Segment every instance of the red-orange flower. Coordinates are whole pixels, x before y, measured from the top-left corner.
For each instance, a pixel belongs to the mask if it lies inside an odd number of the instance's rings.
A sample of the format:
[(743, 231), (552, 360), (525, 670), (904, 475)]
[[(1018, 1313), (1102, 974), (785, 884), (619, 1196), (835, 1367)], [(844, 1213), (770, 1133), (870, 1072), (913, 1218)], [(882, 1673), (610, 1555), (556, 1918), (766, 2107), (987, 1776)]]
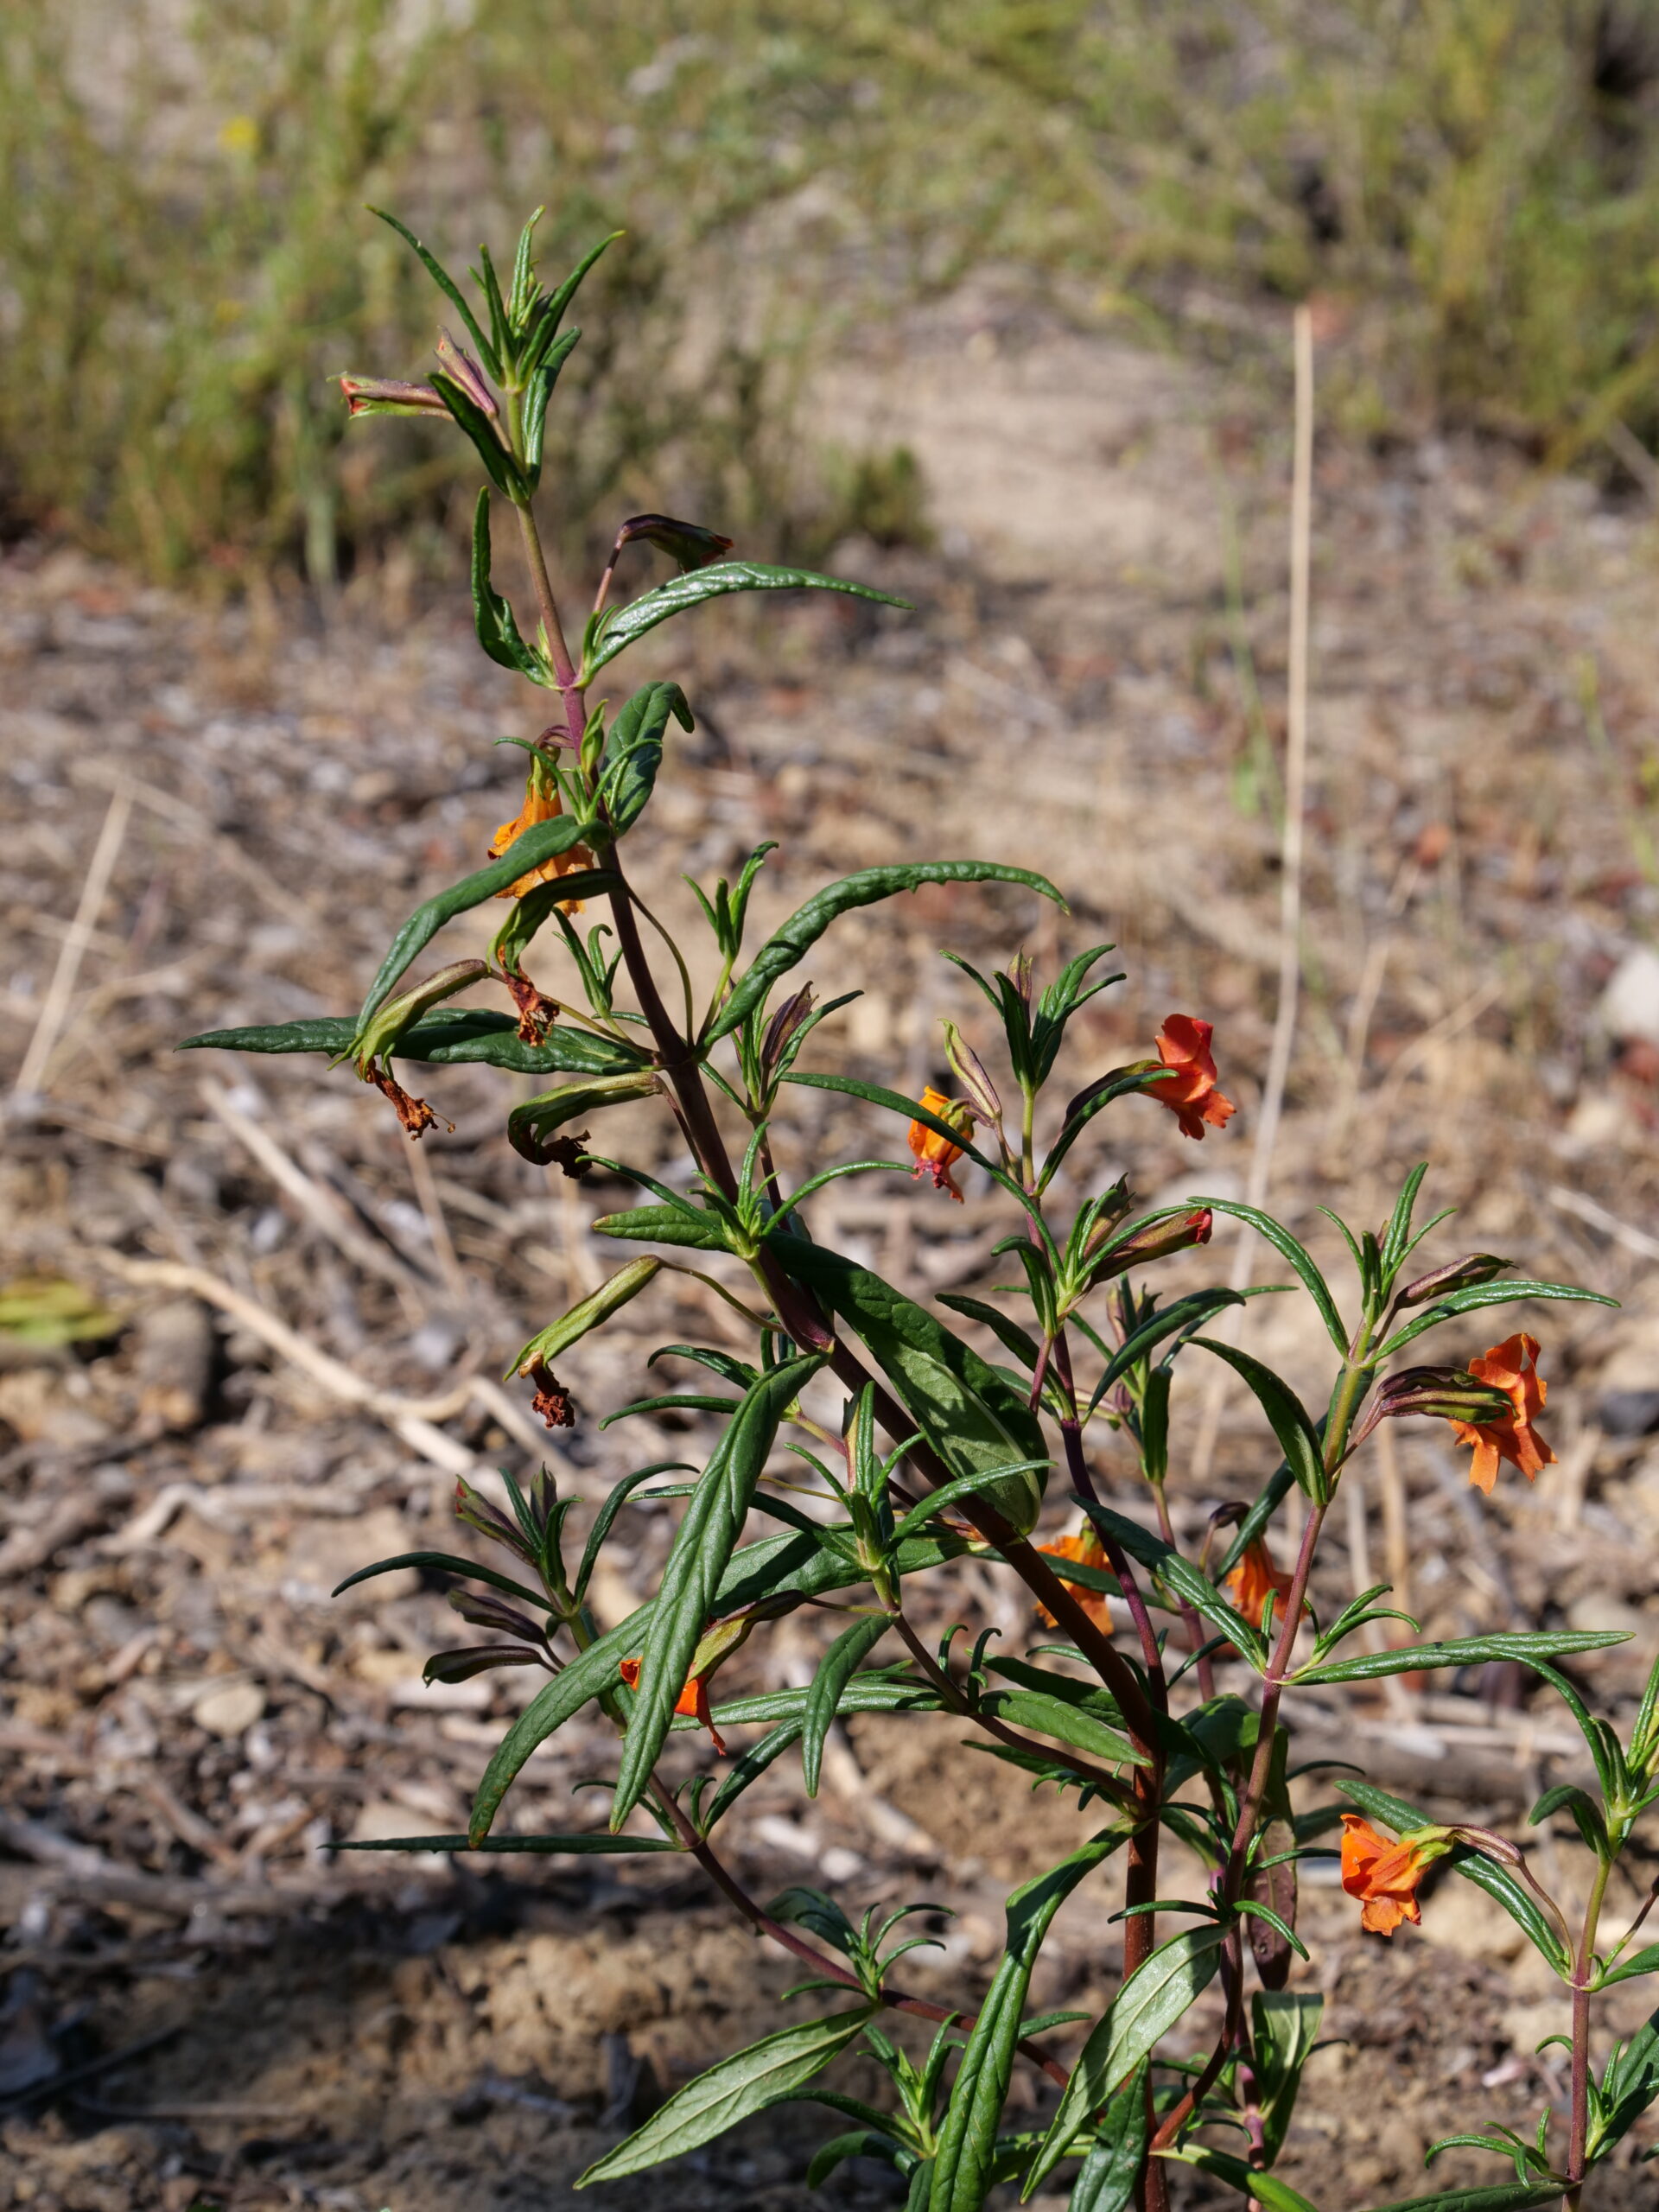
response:
[[(713, 1724), (709, 1700), (706, 1675), (694, 1675), (685, 1683), (675, 1707), (676, 1714), (694, 1718), (707, 1729), (717, 1755), (725, 1753), (725, 1743)], [(620, 1662), (620, 1674), (624, 1683), (632, 1690), (637, 1689), (641, 1667), (641, 1661), (636, 1657)]]
[[(1039, 1551), (1060, 1560), (1075, 1561), (1092, 1569), (1105, 1570), (1109, 1564), (1097, 1532), (1091, 1522), (1079, 1533), (1036, 1548)], [(1062, 1576), (1063, 1584), (1096, 1626), (1109, 1635), (1112, 1626), (1107, 1593), (1066, 1580)], [(1053, 1616), (1041, 1605), (1037, 1608), (1039, 1620), (1047, 1626), (1056, 1626)]]
[(1548, 1387), (1535, 1371), (1538, 1342), (1524, 1332), (1513, 1336), (1471, 1363), (1469, 1371), (1478, 1381), (1508, 1395), (1514, 1411), (1491, 1421), (1472, 1423), (1453, 1419), (1451, 1423), (1459, 1443), (1474, 1446), (1470, 1480), (1488, 1495), (1492, 1491), (1500, 1461), (1505, 1459), (1532, 1480), (1543, 1466), (1554, 1463), (1556, 1456), (1530, 1424), (1545, 1402)]
[(1276, 1596), (1275, 1618), (1281, 1621), (1294, 1580), (1292, 1574), (1276, 1567), (1264, 1537), (1257, 1537), (1249, 1543), (1224, 1582), (1236, 1608), (1254, 1626), (1260, 1627), (1264, 1608), (1270, 1595)]
[[(950, 1174), (951, 1166), (963, 1157), (963, 1148), (921, 1122), (912, 1121), (908, 1128), (908, 1143), (917, 1163), (912, 1173), (916, 1178), (930, 1173), (936, 1189), (945, 1191), (957, 1203), (963, 1203), (963, 1195)], [(964, 1104), (954, 1103), (931, 1086), (925, 1090), (919, 1103), (922, 1109), (959, 1131), (965, 1139), (972, 1136), (976, 1124), (971, 1110)]]
[(1192, 1017), (1173, 1014), (1166, 1019), (1155, 1040), (1163, 1065), (1178, 1071), (1174, 1078), (1153, 1084), (1148, 1094), (1176, 1113), (1183, 1135), (1202, 1141), (1205, 1123), (1223, 1128), (1236, 1109), (1217, 1089), (1217, 1067), (1210, 1048), (1214, 1026)]
[(1362, 1928), (1389, 1937), (1402, 1923), (1421, 1923), (1421, 1915), (1415, 1892), (1428, 1866), (1451, 1848), (1453, 1840), (1446, 1830), (1428, 1828), (1389, 1842), (1357, 1814), (1342, 1815), (1341, 1881), (1345, 1892), (1363, 1902)]
[[(523, 808), (517, 817), (499, 826), (488, 849), (491, 857), (502, 858), (519, 836), (537, 824), (560, 817), (563, 807), (558, 791), (532, 766)], [(578, 843), (528, 872), (495, 896), (521, 898), (539, 883), (553, 881), (568, 874), (593, 868), (593, 857), (588, 848)], [(580, 907), (580, 900), (570, 902), (572, 911)]]

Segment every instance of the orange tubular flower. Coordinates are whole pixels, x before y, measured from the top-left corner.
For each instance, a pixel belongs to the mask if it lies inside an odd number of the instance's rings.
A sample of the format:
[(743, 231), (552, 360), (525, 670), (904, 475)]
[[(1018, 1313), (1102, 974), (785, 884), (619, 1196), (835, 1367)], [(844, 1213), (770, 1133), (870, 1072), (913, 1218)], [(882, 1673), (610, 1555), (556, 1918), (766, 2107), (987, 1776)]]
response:
[(1217, 1090), (1216, 1065), (1210, 1048), (1213, 1025), (1185, 1015), (1168, 1016), (1154, 1041), (1164, 1065), (1178, 1071), (1175, 1080), (1158, 1082), (1147, 1094), (1176, 1113), (1183, 1135), (1202, 1141), (1205, 1124), (1224, 1128), (1236, 1109)]
[[(953, 1179), (950, 1170), (963, 1155), (963, 1148), (924, 1123), (913, 1121), (908, 1127), (908, 1144), (918, 1163), (912, 1173), (918, 1178), (931, 1173), (935, 1189), (946, 1192), (956, 1203), (963, 1203), (963, 1195)], [(964, 1138), (972, 1138), (976, 1123), (971, 1111), (966, 1105), (955, 1103), (931, 1086), (925, 1089), (919, 1103), (921, 1108), (959, 1130)]]
[[(674, 1707), (677, 1715), (695, 1718), (708, 1731), (716, 1754), (723, 1755), (726, 1748), (724, 1741), (713, 1724), (709, 1700), (706, 1676), (694, 1674), (687, 1681)], [(639, 1658), (629, 1658), (620, 1662), (620, 1674), (624, 1683), (632, 1690), (637, 1689), (641, 1666)]]
[[(519, 836), (538, 823), (557, 817), (563, 811), (562, 799), (555, 788), (532, 766), (523, 808), (517, 817), (499, 826), (488, 849), (491, 858), (503, 857)], [(578, 844), (530, 871), (495, 896), (521, 898), (540, 883), (554, 881), (563, 875), (593, 868), (593, 857), (587, 847)], [(569, 902), (568, 911), (580, 910), (581, 900)]]
[[(1097, 1571), (1108, 1569), (1109, 1564), (1096, 1531), (1090, 1522), (1082, 1532), (1036, 1548), (1039, 1551), (1061, 1560), (1072, 1560)], [(1105, 1592), (1061, 1578), (1065, 1587), (1097, 1628), (1109, 1635), (1112, 1629), (1108, 1597)], [(1039, 1605), (1037, 1610), (1039, 1620), (1046, 1626), (1057, 1626), (1052, 1615)]]
[(1292, 1574), (1276, 1567), (1264, 1537), (1253, 1539), (1224, 1582), (1234, 1606), (1254, 1626), (1260, 1627), (1264, 1608), (1270, 1595), (1278, 1597), (1274, 1619), (1281, 1621), (1294, 1580)]
[(1469, 1370), (1478, 1381), (1509, 1395), (1514, 1411), (1494, 1421), (1474, 1424), (1453, 1419), (1451, 1423), (1459, 1443), (1474, 1446), (1474, 1455), (1470, 1471), (1471, 1483), (1490, 1496), (1501, 1460), (1506, 1460), (1532, 1480), (1542, 1467), (1555, 1463), (1556, 1456), (1531, 1426), (1533, 1417), (1544, 1405), (1548, 1388), (1535, 1369), (1540, 1345), (1524, 1332), (1509, 1338), (1470, 1363)]
[(1415, 1892), (1427, 1867), (1452, 1847), (1454, 1839), (1444, 1829), (1429, 1827), (1389, 1842), (1357, 1814), (1342, 1815), (1341, 1881), (1344, 1891), (1363, 1902), (1362, 1928), (1389, 1937), (1402, 1923), (1421, 1923), (1421, 1913)]

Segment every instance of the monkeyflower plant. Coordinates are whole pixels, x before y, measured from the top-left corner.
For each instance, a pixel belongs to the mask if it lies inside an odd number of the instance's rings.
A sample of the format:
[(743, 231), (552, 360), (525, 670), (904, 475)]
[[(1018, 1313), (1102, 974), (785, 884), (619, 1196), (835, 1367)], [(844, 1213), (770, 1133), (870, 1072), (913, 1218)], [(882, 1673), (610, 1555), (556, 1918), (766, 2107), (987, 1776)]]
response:
[[(454, 315), (425, 383), (343, 378), (353, 413), (422, 413), (468, 439), (483, 468), (473, 538), (472, 598), (482, 650), (557, 703), (526, 715), (524, 780), (478, 871), (427, 900), (400, 927), (358, 1015), (198, 1036), (193, 1046), (327, 1055), (382, 1091), (416, 1141), (435, 1116), (404, 1079), (423, 1064), (483, 1063), (547, 1084), (505, 1109), (505, 1139), (524, 1158), (580, 1179), (598, 1165), (640, 1194), (594, 1229), (633, 1255), (511, 1361), (550, 1428), (569, 1424), (582, 1345), (667, 1268), (691, 1275), (742, 1319), (747, 1356), (715, 1343), (664, 1348), (707, 1370), (709, 1388), (645, 1398), (609, 1417), (691, 1413), (720, 1425), (704, 1465), (642, 1464), (593, 1501), (504, 1474), (500, 1504), (460, 1483), (457, 1515), (504, 1562), (427, 1552), (363, 1566), (349, 1583), (412, 1563), (442, 1573), (478, 1641), (433, 1656), (430, 1678), (526, 1666), (543, 1675), (480, 1779), (468, 1832), (365, 1847), (417, 1852), (679, 1854), (805, 1973), (777, 2031), (690, 2082), (582, 2177), (603, 2184), (692, 2152), (745, 2117), (792, 2100), (818, 2103), (833, 2127), (808, 2168), (815, 2185), (854, 2156), (889, 2164), (911, 2212), (974, 2212), (997, 2185), (1068, 2192), (1074, 2212), (1164, 2211), (1188, 2168), (1269, 2212), (1319, 2212), (1276, 2173), (1323, 2001), (1296, 1979), (1299, 1864), (1336, 1853), (1359, 1930), (1396, 1940), (1434, 1867), (1480, 1887), (1515, 1919), (1560, 1985), (1571, 2101), (1526, 2136), (1490, 2127), (1449, 2139), (1495, 2153), (1513, 2177), (1411, 2199), (1416, 2212), (1503, 2212), (1594, 2201), (1594, 2176), (1659, 2093), (1659, 2014), (1627, 2044), (1598, 2039), (1597, 1994), (1659, 1967), (1659, 1946), (1598, 1941), (1611, 1872), (1659, 1790), (1659, 1669), (1625, 1740), (1588, 1707), (1562, 1663), (1618, 1637), (1562, 1630), (1430, 1641), (1375, 1587), (1324, 1619), (1310, 1578), (1344, 1471), (1384, 1420), (1448, 1421), (1483, 1492), (1548, 1465), (1539, 1342), (1523, 1331), (1480, 1350), (1487, 1309), (1592, 1297), (1478, 1253), (1415, 1274), (1420, 1166), (1380, 1227), (1343, 1230), (1354, 1280), (1340, 1296), (1300, 1242), (1266, 1212), (1215, 1197), (1141, 1211), (1122, 1180), (1090, 1191), (1062, 1170), (1095, 1117), (1136, 1099), (1168, 1110), (1194, 1142), (1219, 1135), (1230, 1119), (1207, 1021), (1172, 1012), (1140, 1060), (1055, 1085), (1078, 1010), (1116, 981), (1092, 944), (1042, 978), (1020, 950), (989, 976), (949, 952), (988, 1004), (984, 1057), (949, 1022), (941, 1042), (951, 1086), (913, 1098), (809, 1065), (817, 1028), (855, 994), (805, 980), (838, 916), (932, 882), (1007, 882), (1065, 907), (1046, 878), (994, 860), (922, 860), (860, 869), (823, 887), (758, 946), (747, 917), (767, 845), (698, 899), (718, 977), (700, 1002), (688, 960), (639, 899), (628, 864), (690, 700), (672, 680), (650, 681), (613, 706), (606, 671), (646, 632), (728, 593), (819, 589), (883, 600), (862, 585), (742, 559), (717, 531), (659, 514), (625, 520), (579, 631), (556, 604), (535, 514), (546, 410), (578, 334), (563, 319), (606, 240), (550, 290), (537, 277), (533, 217), (504, 282), (483, 253), (477, 306), (399, 223)], [(733, 1872), (724, 1832), (757, 1779), (785, 1761), (810, 1798), (838, 1716), (948, 1714), (972, 1741), (1076, 1804), (1076, 1848), (1007, 1897), (1006, 1946), (988, 1986), (936, 2001), (906, 1987), (906, 1908), (858, 1916), (817, 1887), (753, 1897)], [(1594, 1785), (1551, 1789), (1531, 1820), (1569, 1815), (1588, 1855), (1587, 1902), (1550, 1895), (1516, 1840), (1425, 1812), (1343, 1770), (1313, 1795), (1291, 1762), (1296, 1693), (1517, 1661), (1560, 1699), (1586, 1741)], [(957, 1200), (965, 1162), (1006, 1202), (1014, 1286), (926, 1301), (813, 1234), (813, 1198), (841, 1177), (909, 1171), (918, 1203)], [(1161, 1262), (1205, 1246), (1222, 1214), (1255, 1225), (1329, 1336), (1329, 1386), (1318, 1409), (1216, 1325), (1242, 1299), (1229, 1287), (1160, 1293)], [(1173, 1379), (1193, 1360), (1225, 1362), (1261, 1408), (1263, 1447), (1254, 1496), (1218, 1505), (1198, 1556), (1179, 1545), (1166, 1501)], [(498, 1835), (502, 1806), (538, 1746), (593, 1707), (615, 1732), (607, 1825)], [(1100, 2017), (1030, 2012), (1032, 1974), (1058, 1909), (1085, 1883), (1121, 1898), (1122, 1979)], [(970, 1559), (1020, 1585), (1039, 1641), (1026, 1656), (922, 1634), (914, 1592)], [(849, 1093), (890, 1119), (908, 1157), (792, 1169), (789, 1103), (799, 1087)], [(655, 1594), (605, 1630), (588, 1597), (622, 1516), (647, 1498), (679, 1511)], [(751, 1639), (763, 1683), (768, 1629), (803, 1607), (835, 1626), (811, 1681), (721, 1697), (722, 1664)], [(685, 1146), (690, 1182), (664, 1181), (602, 1149), (607, 1109), (652, 1100)], [(409, 978), (444, 925), (493, 900), (503, 914), (490, 952)], [(491, 523), (505, 507), (517, 531), (530, 623), (494, 582)], [(1137, 1495), (1104, 1491), (1093, 1447), (1103, 1429), (1129, 1447)], [(1159, 1871), (1166, 1835), (1205, 1869), (1195, 1895), (1170, 1896)], [(1040, 2125), (1007, 2118), (1015, 2068), (1035, 2069)], [(620, 599), (618, 575), (653, 555), (674, 573)], [(1346, 2208), (1339, 2145), (1319, 2194), (1327, 2212)], [(1398, 1364), (1433, 1332), (1447, 1363)], [(1037, 1541), (1046, 1499), (1070, 1525)]]

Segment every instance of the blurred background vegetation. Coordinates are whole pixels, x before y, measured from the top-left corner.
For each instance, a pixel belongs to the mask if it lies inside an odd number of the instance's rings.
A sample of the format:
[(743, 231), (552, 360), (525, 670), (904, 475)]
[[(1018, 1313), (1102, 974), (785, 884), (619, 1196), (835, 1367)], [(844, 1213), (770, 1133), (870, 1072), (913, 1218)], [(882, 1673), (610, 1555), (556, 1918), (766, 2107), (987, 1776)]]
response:
[(1247, 359), (1271, 327), (1263, 303), (1319, 292), (1342, 332), (1325, 389), (1344, 426), (1376, 435), (1472, 423), (1563, 461), (1600, 452), (1604, 436), (1659, 433), (1659, 0), (58, 0), (0, 16), (0, 514), (7, 526), (63, 529), (160, 578), (294, 569), (324, 585), (401, 535), (418, 562), (437, 556), (460, 526), (465, 450), (406, 423), (347, 444), (334, 373), (419, 374), (433, 335), (435, 299), (412, 258), (363, 203), (394, 207), (447, 257), (513, 233), (527, 207), (545, 200), (544, 271), (618, 223), (629, 229), (583, 296), (586, 340), (561, 388), (550, 505), (578, 514), (663, 503), (702, 515), (756, 550), (810, 552), (849, 526), (893, 537), (918, 528), (918, 493), (903, 455), (838, 454), (813, 434), (805, 376), (872, 320), (988, 264), (1015, 270), (1079, 320), (1130, 314), (1174, 340)]

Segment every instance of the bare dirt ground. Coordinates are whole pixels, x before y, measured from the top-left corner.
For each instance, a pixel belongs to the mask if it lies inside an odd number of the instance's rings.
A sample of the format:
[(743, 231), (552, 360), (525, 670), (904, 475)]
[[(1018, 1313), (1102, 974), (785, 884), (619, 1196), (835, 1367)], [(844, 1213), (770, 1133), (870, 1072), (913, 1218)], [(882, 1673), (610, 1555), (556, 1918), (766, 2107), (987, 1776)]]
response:
[[(105, 1314), (66, 1349), (0, 1338), (5, 2007), (0, 2028), (0, 2186), (41, 2212), (327, 2204), (351, 2212), (564, 2207), (580, 2168), (666, 2088), (766, 2024), (789, 1975), (674, 1869), (330, 1855), (331, 1841), (455, 1828), (522, 1678), (423, 1688), (423, 1656), (466, 1633), (413, 1572), (329, 1599), (341, 1573), (452, 1533), (452, 1476), (546, 1459), (584, 1497), (642, 1457), (697, 1457), (700, 1432), (597, 1426), (646, 1382), (649, 1347), (721, 1324), (660, 1285), (573, 1366), (581, 1421), (548, 1440), (490, 1377), (604, 1265), (586, 1225), (622, 1188), (549, 1183), (501, 1138), (513, 1077), (435, 1068), (423, 1087), (455, 1128), (412, 1151), (378, 1096), (320, 1062), (174, 1054), (194, 1029), (352, 1009), (402, 915), (471, 865), (517, 798), (496, 735), (528, 728), (522, 699), (477, 652), (459, 603), (414, 607), (396, 565), (354, 582), (337, 607), (190, 608), (65, 553), (23, 545), (1, 562), (7, 1052), (29, 1081), (5, 1107), (0, 1278), (67, 1281)], [(1566, 1621), (1635, 1631), (1583, 1677), (1615, 1706), (1635, 1696), (1656, 1636), (1659, 1394), (1659, 990), (1639, 960), (1659, 908), (1651, 827), (1659, 728), (1651, 518), (1457, 445), (1319, 456), (1312, 836), (1302, 1014), (1273, 1203), (1335, 1268), (1322, 1203), (1371, 1223), (1415, 1159), (1459, 1214), (1433, 1256), (1483, 1247), (1626, 1301), (1542, 1314), (1556, 1468), (1480, 1507), (1438, 1429), (1402, 1440), (1396, 1474), (1329, 1546), (1327, 1595), (1391, 1573), (1432, 1633)], [(1278, 844), (1248, 701), (1281, 716), (1284, 439), (1270, 405), (1202, 370), (1029, 323), (990, 289), (918, 320), (824, 403), (913, 443), (932, 485), (935, 551), (843, 548), (843, 565), (916, 599), (908, 620), (824, 603), (697, 615), (636, 658), (684, 677), (702, 723), (671, 760), (643, 839), (646, 895), (690, 931), (682, 869), (707, 880), (772, 836), (755, 926), (770, 925), (827, 875), (897, 857), (976, 853), (1043, 868), (1073, 899), (1065, 921), (1014, 891), (933, 892), (846, 919), (810, 972), (866, 995), (820, 1035), (824, 1064), (914, 1091), (938, 1065), (940, 1014), (988, 1043), (941, 943), (982, 961), (1116, 939), (1129, 979), (1077, 1026), (1077, 1077), (1141, 1052), (1169, 1010), (1210, 1017), (1238, 1121), (1199, 1154), (1144, 1103), (1122, 1109), (1079, 1170), (1129, 1173), (1141, 1192), (1241, 1192), (1274, 1005)], [(1423, 2145), (1472, 2112), (1523, 2126), (1562, 2089), (1559, 2006), (1497, 1908), (1456, 1884), (1390, 1947), (1363, 1938), (1339, 1891), (1310, 1882), (1302, 1920), (1336, 2045), (1313, 2063), (1288, 2175), (1335, 2212), (1421, 2190)], [(1074, 1840), (1072, 1817), (994, 1763), (947, 1763), (944, 1724), (857, 1721), (810, 1807), (780, 1769), (751, 1794), (738, 1862), (756, 1888), (819, 1880), (852, 1905), (927, 1897), (959, 1905), (917, 1986), (970, 2003), (997, 1955), (1005, 1891)], [(1376, 1779), (1516, 1831), (1539, 1789), (1576, 1770), (1574, 1743), (1524, 1682), (1437, 1678), (1440, 1691), (1301, 1714), (1308, 1756), (1363, 1755)], [(839, 1185), (822, 1232), (937, 1290), (989, 1281), (1002, 1222), (982, 1190), (957, 1210), (915, 1188)], [(891, 2185), (864, 2168), (809, 2193), (804, 2110), (595, 2202), (785, 2208), (891, 2203)], [(518, 1830), (578, 1825), (602, 1733), (570, 1728), (537, 1758), (508, 1804)], [(1080, 1897), (1050, 1945), (1039, 2001), (1097, 2007), (1111, 1992), (1119, 1932)], [(1176, 1484), (1194, 1528), (1219, 1497), (1253, 1494), (1273, 1456), (1249, 1408), (1229, 1400), (1214, 1470)], [(793, 1166), (855, 1156), (874, 1136), (845, 1103), (804, 1092), (785, 1143)], [(1322, 1338), (1291, 1300), (1255, 1307), (1249, 1338), (1316, 1389)], [(1033, 1626), (988, 1570), (965, 1567), (937, 1605), (1021, 1640)], [(595, 1602), (620, 1618), (660, 1560), (666, 1525), (647, 1511)], [(756, 1683), (811, 1666), (811, 1630), (790, 1623), (739, 1661)], [(99, 849), (108, 868), (67, 1001), (41, 1018)], [(607, 1141), (651, 1166), (663, 1132), (634, 1113)], [(1634, 2170), (1600, 2184), (1599, 2212), (1651, 2202)], [(1197, 1434), (1205, 1392), (1190, 1371), (1177, 1395), (1178, 1442)], [(1180, 1280), (1214, 1280), (1232, 1261), (1223, 1236)], [(1224, 551), (1230, 512), (1242, 550), (1232, 612)], [(487, 915), (451, 933), (481, 951)]]

